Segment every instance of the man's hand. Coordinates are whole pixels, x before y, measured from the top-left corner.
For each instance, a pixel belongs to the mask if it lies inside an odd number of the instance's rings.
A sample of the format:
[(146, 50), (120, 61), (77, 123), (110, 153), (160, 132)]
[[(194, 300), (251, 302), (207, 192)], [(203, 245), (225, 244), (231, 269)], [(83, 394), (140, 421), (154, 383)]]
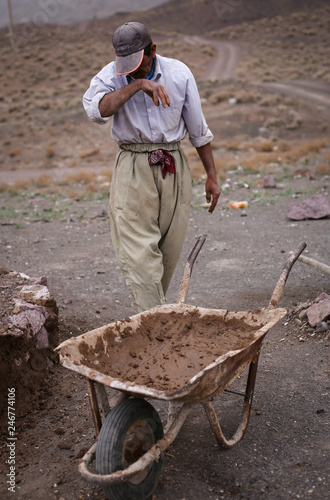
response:
[(208, 210), (211, 214), (214, 211), (220, 195), (220, 191), (217, 180), (217, 176), (211, 147), (210, 142), (205, 145), (197, 148), (196, 149), (205, 169), (207, 176), (207, 180), (205, 185), (206, 199), (207, 203), (212, 203)]
[(216, 206), (220, 195), (220, 191), (217, 180), (212, 178), (208, 178), (205, 185), (206, 199), (207, 203), (211, 203), (211, 205), (208, 210), (211, 214)]
[(166, 106), (170, 106), (170, 100), (168, 95), (163, 86), (152, 81), (145, 79), (141, 79), (141, 88), (153, 101), (156, 106), (159, 106), (160, 101), (164, 109)]

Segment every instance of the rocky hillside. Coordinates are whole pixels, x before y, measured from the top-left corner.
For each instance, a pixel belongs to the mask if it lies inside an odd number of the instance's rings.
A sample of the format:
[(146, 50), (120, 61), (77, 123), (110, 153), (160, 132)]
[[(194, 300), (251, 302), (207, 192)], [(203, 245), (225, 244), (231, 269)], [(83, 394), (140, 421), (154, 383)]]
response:
[[(30, 0), (28, 7), (23, 0), (16, 0), (12, 5), (14, 23), (18, 31), (22, 31), (28, 25), (30, 33), (32, 28), (39, 28), (46, 24), (76, 24), (88, 21), (94, 25), (97, 24), (113, 30), (117, 25), (130, 20), (138, 20), (152, 26), (156, 31), (178, 32), (192, 34), (205, 34), (223, 27), (253, 21), (264, 18), (272, 18), (276, 16), (285, 16), (297, 11), (310, 11), (330, 5), (327, 0), (270, 0), (266, 2), (259, 0), (250, 0), (246, 3), (242, 0), (179, 0), (169, 0), (137, 0), (133, 3), (128, 0), (123, 0), (119, 3), (114, 0), (72, 0), (66, 4), (55, 0), (41, 2), (36, 0)], [(0, 4), (0, 29), (8, 25), (8, 12), (7, 3)]]
[(264, 18), (271, 18), (277, 16), (285, 16), (297, 11), (312, 11), (318, 8), (329, 6), (328, 0), (270, 0), (266, 2), (259, 0), (250, 0), (247, 3), (242, 0), (179, 0), (181, 1), (173, 0), (144, 12), (136, 13), (117, 14), (107, 21), (107, 24), (113, 28), (125, 21), (135, 19), (150, 24), (151, 18), (153, 28), (158, 31), (175, 32), (194, 34), (206, 34), (210, 32), (229, 25), (235, 25), (244, 22), (249, 22)]
[[(152, 30), (158, 53), (168, 57), (177, 57), (190, 67), (196, 78), (208, 123), (216, 139), (213, 144), (219, 175), (226, 179), (226, 170), (233, 170), (239, 166), (256, 169), (275, 169), (274, 163), (288, 161), (285, 167), (294, 172), (309, 165), (322, 174), (329, 170), (328, 136), (330, 131), (328, 90), (330, 81), (329, 64), (330, 55), (329, 30), (330, 10), (328, 6), (314, 10), (312, 16), (308, 10), (245, 22), (224, 26), (209, 32), (213, 36), (200, 36), (206, 25), (195, 21), (195, 33), (191, 36), (180, 34), (180, 18), (164, 14), (173, 4), (169, 3), (159, 8), (158, 16), (154, 12), (135, 14), (135, 18), (143, 20)], [(111, 18), (70, 26), (39, 27), (30, 25), (27, 31), (16, 31), (15, 46), (11, 46), (7, 33), (0, 30), (1, 62), (0, 81), (3, 91), (0, 100), (0, 189), (29, 189), (29, 179), (36, 179), (39, 186), (48, 188), (56, 181), (57, 189), (63, 193), (65, 183), (69, 191), (77, 180), (97, 192), (95, 172), (102, 173), (101, 180), (106, 190), (117, 148), (110, 138), (109, 126), (99, 127), (88, 120), (81, 103), (82, 97), (91, 79), (115, 55), (111, 43), (111, 30), (125, 18), (118, 15)], [(187, 152), (194, 177), (199, 178), (202, 172), (197, 153), (187, 145)], [(227, 64), (230, 58), (233, 63), (233, 73), (224, 79), (221, 70), (214, 77), (214, 70), (223, 59)], [(284, 83), (291, 85), (289, 95), (280, 95)], [(195, 2), (185, 13), (189, 15), (203, 3)], [(208, 6), (204, 14), (210, 16), (215, 3), (207, 2)], [(281, 156), (276, 152), (282, 147)], [(259, 144), (261, 138), (268, 141)], [(90, 176), (85, 170), (92, 169)], [(313, 152), (318, 158), (309, 156)], [(183, 0), (180, 4), (189, 4)]]

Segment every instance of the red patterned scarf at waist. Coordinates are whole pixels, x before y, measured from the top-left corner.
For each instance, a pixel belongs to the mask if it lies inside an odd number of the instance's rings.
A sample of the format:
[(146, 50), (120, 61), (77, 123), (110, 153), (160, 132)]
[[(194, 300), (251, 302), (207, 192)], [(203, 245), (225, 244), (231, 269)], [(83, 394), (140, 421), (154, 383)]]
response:
[(167, 173), (168, 172), (174, 174), (176, 171), (175, 166), (175, 162), (174, 158), (168, 151), (160, 149), (157, 150), (153, 151), (152, 151), (149, 157), (149, 164), (150, 166), (157, 165), (161, 165), (163, 178), (164, 179)]

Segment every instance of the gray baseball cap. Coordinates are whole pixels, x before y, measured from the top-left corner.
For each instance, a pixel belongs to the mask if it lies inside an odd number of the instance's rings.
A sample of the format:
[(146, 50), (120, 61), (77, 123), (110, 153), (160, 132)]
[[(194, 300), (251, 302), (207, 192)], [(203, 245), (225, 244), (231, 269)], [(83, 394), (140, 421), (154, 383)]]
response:
[(140, 65), (142, 61), (144, 53), (144, 48), (148, 46), (152, 41), (151, 36), (147, 28), (142, 24), (138, 22), (128, 22), (118, 27), (113, 35), (112, 42), (115, 49), (116, 55), (115, 69), (117, 75), (124, 75), (135, 71)]

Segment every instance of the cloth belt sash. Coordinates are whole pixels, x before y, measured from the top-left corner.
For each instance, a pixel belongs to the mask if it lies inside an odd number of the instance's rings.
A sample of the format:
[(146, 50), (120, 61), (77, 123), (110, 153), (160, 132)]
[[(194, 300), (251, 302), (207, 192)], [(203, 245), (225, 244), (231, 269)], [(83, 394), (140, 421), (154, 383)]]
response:
[(174, 143), (172, 144), (122, 144), (120, 147), (125, 150), (129, 150), (133, 152), (144, 153), (150, 153), (148, 160), (150, 166), (157, 165), (161, 166), (162, 170), (163, 180), (166, 176), (167, 172), (173, 174), (176, 172), (175, 165), (175, 161), (173, 155), (167, 150), (175, 150), (179, 149), (180, 143)]

